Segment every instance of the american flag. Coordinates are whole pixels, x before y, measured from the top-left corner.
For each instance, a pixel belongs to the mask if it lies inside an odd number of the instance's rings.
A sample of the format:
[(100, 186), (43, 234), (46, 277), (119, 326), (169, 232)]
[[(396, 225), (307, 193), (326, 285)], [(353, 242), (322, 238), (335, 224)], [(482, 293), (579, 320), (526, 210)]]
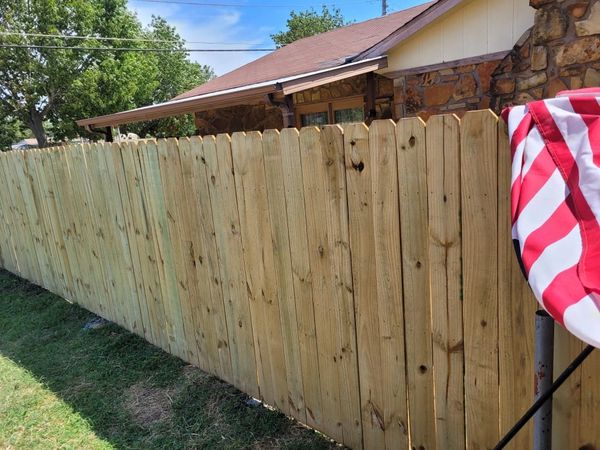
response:
[(524, 274), (539, 303), (557, 321), (578, 338), (600, 348), (600, 88), (561, 92), (556, 98), (532, 102), (525, 106), (514, 106), (502, 114), (508, 123), (512, 157), (511, 202), (512, 235)]

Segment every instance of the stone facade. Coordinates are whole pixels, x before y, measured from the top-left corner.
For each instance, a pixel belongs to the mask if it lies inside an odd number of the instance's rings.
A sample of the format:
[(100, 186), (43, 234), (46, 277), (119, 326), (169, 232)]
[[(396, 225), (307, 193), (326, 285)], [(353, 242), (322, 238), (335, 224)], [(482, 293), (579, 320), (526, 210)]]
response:
[(493, 75), (491, 107), (498, 113), (505, 106), (516, 104), (523, 104), (536, 99), (553, 97), (561, 90), (600, 86), (600, 0), (530, 0), (531, 6), (537, 9), (534, 26), (517, 43), (512, 51), (501, 63)]
[[(232, 133), (238, 131), (263, 131), (267, 129), (283, 129), (283, 120), (281, 110), (276, 106), (261, 103), (253, 105), (243, 105), (198, 112), (195, 115), (197, 134), (206, 135), (222, 133)], [(293, 94), (294, 105), (303, 105), (341, 100), (358, 96), (366, 96), (367, 88), (367, 75), (360, 75), (303, 91)], [(391, 118), (394, 90), (392, 80), (375, 74), (375, 118)]]
[(397, 76), (394, 81), (395, 118), (419, 116), (425, 121), (430, 115), (445, 113), (463, 114), (467, 111), (488, 108), (490, 103), (490, 86), (491, 76), (501, 61), (489, 61), (476, 64), (466, 65), (423, 73)]
[(195, 117), (197, 132), (200, 135), (209, 135), (221, 133), (231, 133), (239, 131), (263, 131), (266, 129), (279, 129), (283, 128), (283, 119), (281, 111), (278, 107), (264, 104), (257, 104), (255, 105), (242, 105), (211, 110), (196, 112)]

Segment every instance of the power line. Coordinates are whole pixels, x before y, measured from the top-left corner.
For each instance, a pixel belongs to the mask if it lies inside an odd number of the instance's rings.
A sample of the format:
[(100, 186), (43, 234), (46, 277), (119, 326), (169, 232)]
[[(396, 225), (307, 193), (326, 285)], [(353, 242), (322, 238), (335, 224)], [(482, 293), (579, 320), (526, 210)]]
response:
[[(140, 42), (165, 43), (173, 43), (177, 44), (181, 41), (141, 38), (126, 38), (116, 37), (94, 36), (88, 36), (61, 34), (27, 33), (23, 32), (11, 32), (1, 31), (0, 36), (38, 37), (58, 38), (65, 39), (93, 40), (106, 41), (110, 41), (114, 40), (117, 41)], [(231, 44), (242, 45), (252, 45), (252, 42), (220, 42), (198, 41), (185, 41), (186, 44), (220, 44), (227, 45)]]
[(58, 49), (73, 50), (96, 51), (125, 51), (148, 52), (181, 52), (185, 53), (190, 52), (270, 52), (276, 50), (263, 48), (251, 49), (250, 48), (244, 49), (179, 49), (157, 48), (143, 48), (111, 47), (90, 47), (68, 46), (38, 45), (4, 44), (0, 44), (0, 48), (16, 48), (39, 49)]
[[(162, 3), (169, 4), (177, 4), (197, 6), (218, 7), (231, 7), (264, 8), (299, 8), (312, 7), (309, 5), (295, 4), (252, 4), (230, 3), (215, 3), (199, 2), (183, 0), (130, 0), (136, 2)], [(348, 2), (343, 4), (350, 5), (365, 4), (365, 1), (359, 1), (355, 2)], [(336, 5), (336, 2), (327, 2), (328, 5)]]

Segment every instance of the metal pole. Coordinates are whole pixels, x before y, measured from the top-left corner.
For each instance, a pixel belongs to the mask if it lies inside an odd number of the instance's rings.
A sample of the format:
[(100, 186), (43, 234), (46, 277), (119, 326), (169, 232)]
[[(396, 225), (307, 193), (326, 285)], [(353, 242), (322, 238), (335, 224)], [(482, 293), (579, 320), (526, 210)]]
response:
[[(534, 355), (535, 363), (535, 399), (539, 400), (544, 393), (550, 390), (552, 386), (553, 374), (554, 334), (554, 319), (545, 311), (541, 310), (536, 312), (535, 321), (535, 351)], [(552, 440), (552, 398), (551, 398), (543, 404), (534, 416), (534, 433), (533, 450), (551, 450)]]
[(504, 437), (499, 442), (494, 448), (494, 450), (500, 450), (505, 448), (506, 446), (527, 423), (547, 400), (553, 396), (553, 395), (571, 375), (595, 349), (595, 347), (588, 345), (559, 376), (554, 382), (549, 390), (543, 393), (539, 398)]

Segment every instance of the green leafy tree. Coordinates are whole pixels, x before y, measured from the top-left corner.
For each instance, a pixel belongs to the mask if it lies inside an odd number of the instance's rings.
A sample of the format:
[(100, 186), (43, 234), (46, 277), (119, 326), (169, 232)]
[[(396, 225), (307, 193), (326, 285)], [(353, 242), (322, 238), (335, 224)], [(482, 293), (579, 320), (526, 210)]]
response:
[(0, 151), (10, 150), (11, 145), (26, 137), (27, 135), (21, 122), (17, 119), (13, 117), (0, 115)]
[(299, 12), (291, 11), (290, 17), (287, 21), (287, 29), (278, 33), (270, 35), (272, 39), (278, 48), (282, 47), (297, 40), (347, 25), (352, 22), (346, 22), (343, 17), (340, 10), (335, 8), (330, 11), (327, 6), (323, 5), (321, 13), (319, 13), (312, 8), (311, 9)]
[[(213, 75), (209, 68), (190, 62), (185, 52), (160, 52), (116, 51), (114, 47), (182, 49), (185, 43), (163, 19), (154, 18), (149, 30), (144, 30), (138, 19), (126, 6), (128, 0), (14, 0), (0, 3), (0, 31), (103, 37), (125, 38), (130, 40), (72, 39), (10, 35), (0, 36), (0, 44), (57, 46), (62, 47), (84, 47), (84, 49), (52, 48), (16, 48), (0, 47), (0, 116), (12, 116), (31, 129), (41, 147), (48, 144), (46, 124), (51, 124), (54, 139), (59, 140), (83, 134), (73, 121), (81, 118), (111, 113), (167, 100), (181, 91), (202, 83)], [(148, 133), (167, 134), (189, 133), (191, 119), (178, 119), (156, 123), (141, 131)], [(148, 42), (147, 39), (164, 39), (170, 42)]]

